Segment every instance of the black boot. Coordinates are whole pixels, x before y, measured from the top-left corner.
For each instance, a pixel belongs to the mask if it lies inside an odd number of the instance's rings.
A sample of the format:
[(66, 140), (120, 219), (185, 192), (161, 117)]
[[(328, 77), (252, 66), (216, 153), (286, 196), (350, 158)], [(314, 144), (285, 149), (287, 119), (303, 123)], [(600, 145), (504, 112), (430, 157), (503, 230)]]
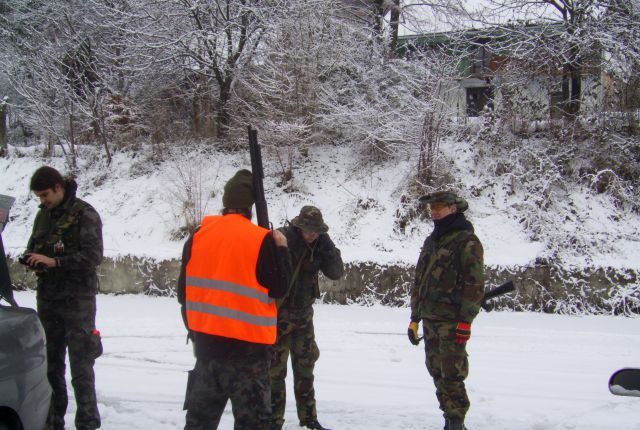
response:
[(467, 430), (466, 426), (464, 424), (464, 419), (456, 418), (447, 418), (446, 421), (444, 429), (447, 430)]
[(311, 419), (304, 422), (300, 422), (299, 426), (304, 427), (309, 429), (318, 430), (331, 430), (329, 429), (324, 427), (319, 423), (317, 419)]

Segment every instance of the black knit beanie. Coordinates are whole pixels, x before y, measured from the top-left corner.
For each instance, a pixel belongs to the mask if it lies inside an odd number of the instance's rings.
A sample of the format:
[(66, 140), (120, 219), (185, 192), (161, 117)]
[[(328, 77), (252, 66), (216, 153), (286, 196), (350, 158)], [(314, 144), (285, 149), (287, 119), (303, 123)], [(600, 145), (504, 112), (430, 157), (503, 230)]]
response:
[(252, 173), (245, 169), (240, 170), (225, 184), (223, 198), (223, 206), (226, 208), (251, 208), (255, 201), (253, 187), (253, 180)]

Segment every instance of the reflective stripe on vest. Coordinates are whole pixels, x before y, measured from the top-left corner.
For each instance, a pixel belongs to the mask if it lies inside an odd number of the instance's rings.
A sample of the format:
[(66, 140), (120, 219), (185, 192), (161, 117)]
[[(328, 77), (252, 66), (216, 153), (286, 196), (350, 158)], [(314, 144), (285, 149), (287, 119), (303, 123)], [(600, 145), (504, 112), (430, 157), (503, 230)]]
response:
[(186, 308), (189, 328), (199, 332), (232, 338), (254, 343), (275, 344), (277, 324), (277, 313), (275, 301), (268, 296), (268, 290), (258, 283), (256, 271), (259, 252), (264, 238), (269, 231), (253, 224), (243, 216), (235, 214), (205, 217), (199, 230), (194, 236), (192, 246), (192, 254), (186, 268)]

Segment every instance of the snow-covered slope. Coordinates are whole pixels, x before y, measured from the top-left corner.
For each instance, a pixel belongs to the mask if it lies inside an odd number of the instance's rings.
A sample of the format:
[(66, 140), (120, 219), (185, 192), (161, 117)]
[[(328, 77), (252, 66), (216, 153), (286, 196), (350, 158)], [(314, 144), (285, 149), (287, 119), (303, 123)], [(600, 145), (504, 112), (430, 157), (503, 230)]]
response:
[[(412, 159), (397, 157), (385, 162), (365, 162), (353, 149), (337, 146), (313, 146), (308, 157), (295, 156), (294, 177), (287, 185), (288, 191), (279, 186), (280, 176), (278, 158), (268, 147), (263, 150), (270, 217), (275, 227), (293, 218), (303, 205), (312, 204), (321, 209), (330, 228), (330, 234), (342, 250), (346, 262), (368, 261), (383, 264), (413, 264), (424, 239), (432, 227), (430, 221), (412, 220), (403, 234), (395, 226), (395, 215), (415, 164)], [(175, 239), (175, 234), (185, 222), (182, 213), (185, 190), (189, 186), (207, 213), (219, 213), (224, 182), (239, 168), (250, 168), (249, 154), (233, 154), (211, 150), (201, 146), (196, 150), (175, 149), (160, 162), (154, 159), (150, 148), (144, 148), (137, 154), (117, 152), (110, 167), (94, 149), (84, 149), (78, 176), (79, 195), (96, 207), (103, 219), (106, 256), (114, 257), (130, 255), (160, 260), (179, 258), (183, 239)], [(494, 266), (528, 266), (546, 250), (545, 237), (567, 234), (576, 235), (592, 245), (588, 261), (568, 248), (563, 260), (578, 265), (610, 266), (635, 269), (639, 267), (640, 243), (638, 215), (622, 213), (604, 196), (594, 196), (582, 190), (566, 190), (573, 208), (580, 215), (571, 217), (556, 213), (549, 214), (548, 235), (538, 235), (540, 240), (531, 240), (532, 235), (523, 228), (521, 207), (528, 196), (520, 194), (508, 195), (498, 178), (490, 187), (478, 185), (479, 181), (487, 181), (478, 172), (484, 166), (476, 166), (464, 143), (444, 145), (444, 153), (456, 154), (450, 171), (460, 184), (470, 204), (468, 215), (484, 245), (486, 264)], [(45, 163), (66, 171), (64, 158), (41, 159), (20, 148), (11, 148), (9, 158), (0, 158), (0, 194), (12, 195), (17, 199), (3, 237), (8, 252), (14, 255), (21, 253), (26, 244), (38, 203), (28, 189), (29, 178), (37, 167)], [(471, 189), (483, 190), (472, 195)]]

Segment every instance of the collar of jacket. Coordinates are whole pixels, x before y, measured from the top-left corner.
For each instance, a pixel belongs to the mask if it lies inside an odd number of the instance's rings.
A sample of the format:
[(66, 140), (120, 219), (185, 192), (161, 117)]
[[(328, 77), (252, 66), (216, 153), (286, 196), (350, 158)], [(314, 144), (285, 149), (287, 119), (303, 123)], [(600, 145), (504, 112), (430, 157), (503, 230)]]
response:
[(469, 231), (473, 233), (474, 231), (473, 225), (467, 220), (462, 212), (458, 212), (450, 215), (440, 220), (434, 220), (434, 229), (431, 235), (433, 239), (437, 241), (452, 231), (465, 230)]

